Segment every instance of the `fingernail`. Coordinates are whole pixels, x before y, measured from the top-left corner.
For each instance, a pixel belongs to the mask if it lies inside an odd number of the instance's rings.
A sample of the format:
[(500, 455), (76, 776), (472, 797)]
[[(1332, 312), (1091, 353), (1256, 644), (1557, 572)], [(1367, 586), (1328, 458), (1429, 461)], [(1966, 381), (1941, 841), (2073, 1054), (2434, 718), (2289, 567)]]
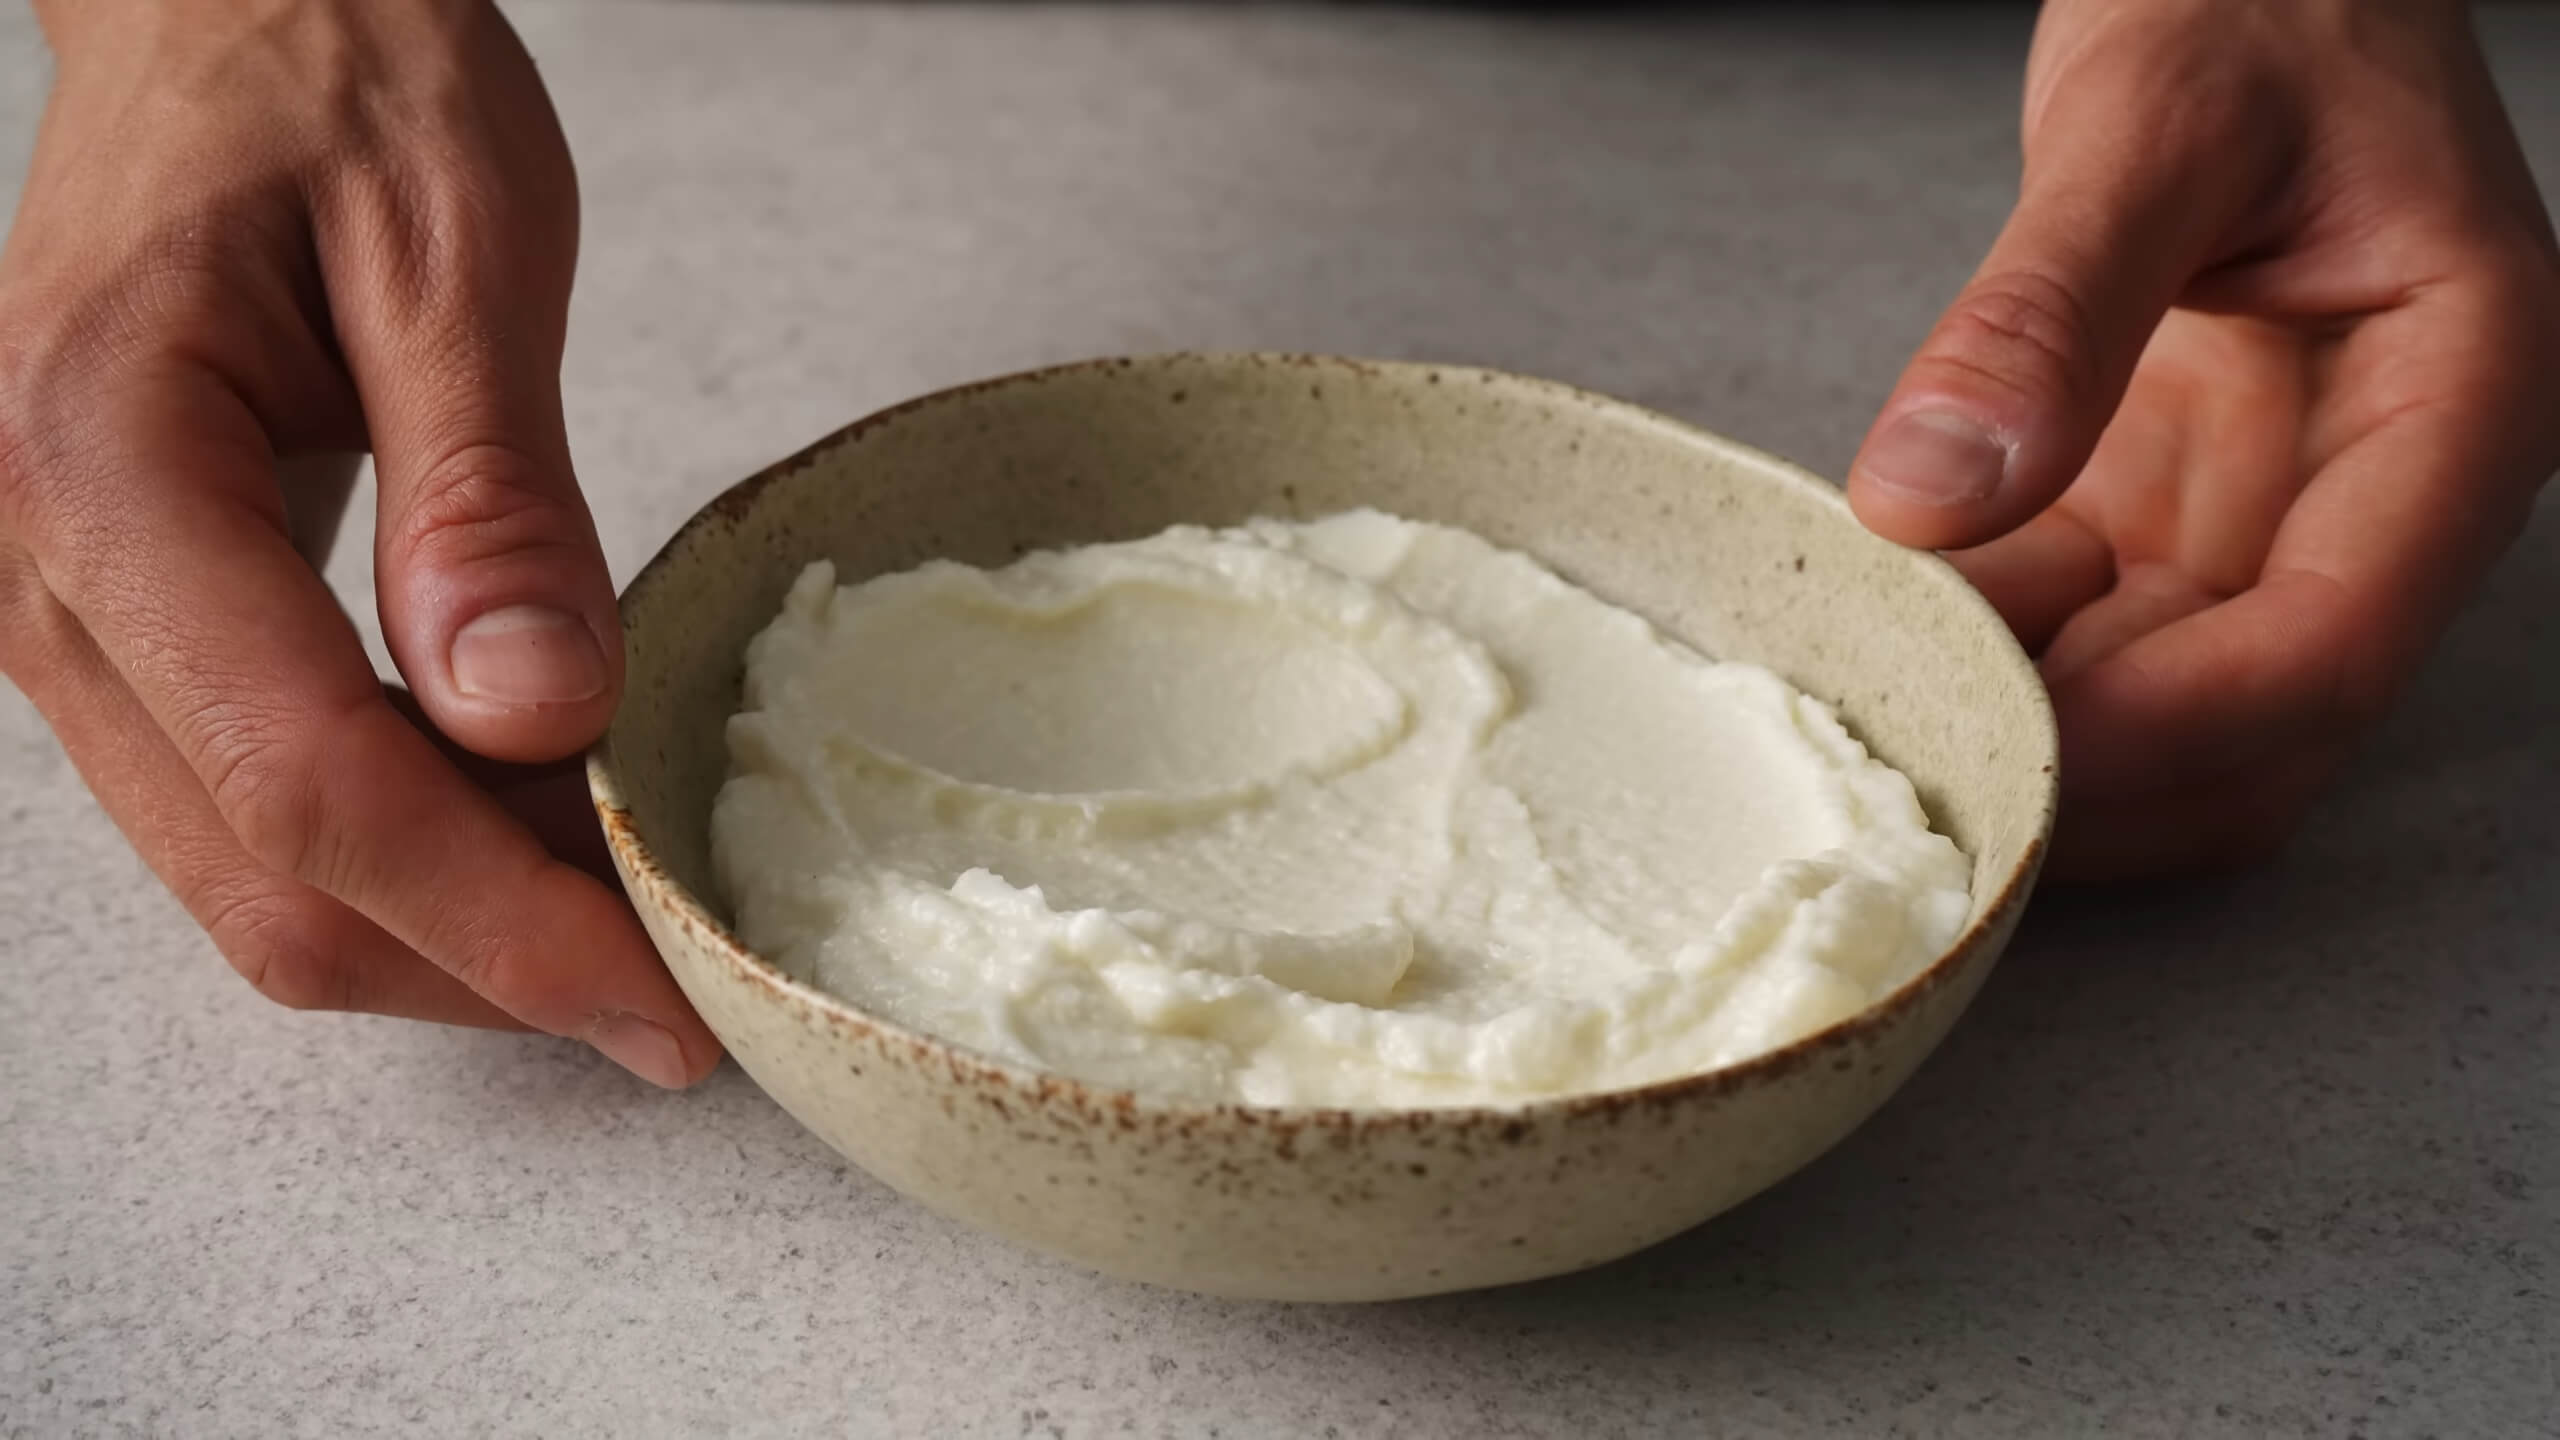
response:
[(1999, 489), (2009, 458), (2009, 450), (1976, 421), (1949, 411), (1927, 410), (1910, 412), (1891, 422), (1868, 446), (1858, 466), (1877, 487), (1919, 504), (1942, 506), (1963, 505), (1986, 498)]
[(598, 1018), (586, 1031), (586, 1040), (608, 1058), (643, 1079), (667, 1089), (683, 1089), (688, 1085), (687, 1066), (680, 1046), (669, 1031), (647, 1019), (627, 1013), (613, 1013)]
[(514, 704), (567, 703), (591, 698), (605, 688), (608, 670), (592, 633), (583, 621), (563, 612), (536, 605), (516, 605), (493, 610), (467, 623), (455, 636), (449, 657), (452, 680), (464, 695)]

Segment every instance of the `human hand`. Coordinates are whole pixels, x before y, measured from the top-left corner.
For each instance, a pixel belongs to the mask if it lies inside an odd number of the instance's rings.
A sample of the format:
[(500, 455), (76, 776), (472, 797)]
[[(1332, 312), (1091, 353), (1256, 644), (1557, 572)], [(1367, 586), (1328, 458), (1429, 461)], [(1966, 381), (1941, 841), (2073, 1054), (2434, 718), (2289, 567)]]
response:
[[(576, 243), (575, 174), (535, 68), (486, 0), (83, 0), (41, 7), (58, 73), (0, 273), (0, 665), (37, 705), (116, 822), (247, 979), (275, 1001), (573, 1035), (662, 1086), (700, 1079), (719, 1053), (618, 895), (553, 855), (454, 759), (536, 762), (572, 755), (608, 723), (621, 679), (620, 631), (606, 569), (571, 470), (557, 384)], [(280, 460), (371, 448), (380, 482), (376, 561), (384, 633), (421, 715), (454, 744), (449, 751), (394, 706), (334, 599), (296, 543), (327, 532), (308, 518), (331, 499), (279, 481)]]
[(2064, 805), (2052, 863), (2062, 877), (2111, 878), (2248, 859), (2280, 843), (2519, 529), (2560, 457), (2560, 251), (2460, 5), (2438, 0), (2239, 4), (2226, 0), (2053, 0), (2041, 14), (2026, 80), (2022, 198), (1987, 260), (1908, 367), (1851, 469), (1851, 503), (1878, 533), (1950, 554), (2040, 658), (2062, 729)]

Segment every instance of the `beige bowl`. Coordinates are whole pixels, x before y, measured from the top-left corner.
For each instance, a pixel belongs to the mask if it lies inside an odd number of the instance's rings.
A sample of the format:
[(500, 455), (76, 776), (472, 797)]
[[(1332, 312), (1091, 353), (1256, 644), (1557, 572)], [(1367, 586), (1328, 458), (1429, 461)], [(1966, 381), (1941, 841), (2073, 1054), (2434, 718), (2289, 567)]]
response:
[[(1832, 488), (1780, 461), (1633, 407), (1549, 383), (1466, 369), (1250, 355), (1096, 361), (958, 388), (865, 419), (731, 489), (686, 523), (625, 593), (629, 694), (589, 765), (593, 793), (627, 889), (681, 986), (737, 1060), (788, 1112), (863, 1168), (920, 1202), (1028, 1246), (1121, 1276), (1228, 1296), (1337, 1300), (1399, 1297), (1518, 1281), (1600, 1263), (1680, 1232), (1770, 1185), (1836, 1142), (1896, 1089), (1956, 1020), (2010, 935), (2032, 887), (2055, 806), (2055, 736), (2044, 689), (1997, 616), (1948, 566), (1865, 533)], [(726, 768), (724, 721), (739, 705), (742, 652), (807, 561), (828, 556), (848, 582), (938, 557), (999, 564), (1031, 548), (1143, 536), (1175, 523), (1312, 515), (1360, 505), (1464, 527), (1522, 550), (1720, 657), (1762, 662), (1828, 702), (1878, 754), (1913, 777), (1934, 820), (1975, 858), (1972, 920), (1951, 952), (1870, 1011), (1754, 1061), (1686, 1079), (1511, 1109), (1339, 1111), (1168, 1103), (1026, 1070), (900, 1027), (782, 976), (733, 938), (712, 877), (707, 818)]]

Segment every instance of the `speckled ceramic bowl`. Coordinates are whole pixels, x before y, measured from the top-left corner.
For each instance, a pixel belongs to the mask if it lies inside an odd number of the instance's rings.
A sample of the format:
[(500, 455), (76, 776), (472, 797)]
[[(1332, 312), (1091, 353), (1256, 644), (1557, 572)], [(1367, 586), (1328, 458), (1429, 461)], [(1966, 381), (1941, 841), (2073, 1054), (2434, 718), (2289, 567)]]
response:
[[(1770, 1185), (1839, 1140), (1897, 1088), (1956, 1020), (2012, 932), (2034, 881), (2055, 806), (2055, 737), (2044, 689), (1996, 615), (1944, 563), (1870, 537), (1831, 487), (1777, 460), (1636, 408), (1549, 383), (1472, 370), (1272, 356), (1186, 356), (1080, 364), (954, 389), (870, 417), (734, 487), (685, 524), (624, 595), (629, 694), (589, 765), (593, 793), (628, 891), (680, 984), (741, 1065), (793, 1116), (871, 1173), (924, 1204), (1022, 1243), (1117, 1275), (1224, 1295), (1333, 1300), (1389, 1298), (1523, 1280), (1604, 1262), (1684, 1230)], [(712, 877), (707, 817), (725, 771), (724, 721), (738, 707), (742, 652), (807, 561), (830, 556), (847, 581), (941, 557), (996, 564), (1033, 548), (1147, 535), (1174, 523), (1313, 515), (1359, 505), (1461, 526), (1522, 550), (1718, 656), (1764, 663), (1837, 708), (1870, 747), (1913, 778), (1934, 820), (1976, 859), (1972, 921), (1947, 955), (1870, 1011), (1754, 1061), (1687, 1079), (1509, 1109), (1338, 1111), (1165, 1103), (1014, 1067), (878, 1019), (777, 973), (733, 937)]]

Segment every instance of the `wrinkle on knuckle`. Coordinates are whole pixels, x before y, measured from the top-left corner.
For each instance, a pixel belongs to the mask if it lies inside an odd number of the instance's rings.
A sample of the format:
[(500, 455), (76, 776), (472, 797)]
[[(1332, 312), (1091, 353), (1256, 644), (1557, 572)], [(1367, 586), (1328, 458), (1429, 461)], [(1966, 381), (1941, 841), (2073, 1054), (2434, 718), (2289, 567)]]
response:
[(396, 132), (410, 137), (365, 170), (334, 180), (325, 209), (361, 267), (352, 274), (364, 327), (402, 335), (413, 367), (421, 365), (447, 382), (464, 383), (502, 341), (524, 338), (556, 351), (574, 273), (578, 231), (574, 182), (525, 170), (520, 143), (503, 145), (471, 127), (431, 121), (409, 124)]
[(529, 941), (523, 925), (508, 922), (507, 915), (549, 911), (543, 873), (556, 862), (538, 856), (520, 871), (492, 878), (488, 894), (509, 897), (454, 916), (455, 923), (436, 939), (431, 953), (437, 964), (474, 993), (514, 1015), (541, 1023), (576, 1008), (572, 972), (544, 961), (545, 949)]
[(397, 181), (393, 199), (414, 281), (434, 289), (452, 277), (478, 273), (492, 261), (492, 239), (498, 228), (498, 205), (478, 167), (451, 142), (411, 156)]
[(1967, 288), (1943, 323), (1939, 359), (2031, 403), (2080, 401), (2089, 398), (2097, 382), (2089, 357), (2094, 326), (2085, 306), (2067, 286), (2049, 276), (2031, 270), (2013, 269), (1986, 275)]
[(586, 523), (575, 505), (565, 502), (544, 468), (514, 446), (476, 441), (456, 448), (402, 480), (405, 493), (392, 541), (413, 560), (438, 564), (463, 564), (504, 555), (553, 550), (572, 555), (586, 546)]
[[(157, 258), (145, 253), (127, 254), (102, 281), (77, 285), (36, 285), (33, 303), (18, 292), (0, 318), (0, 538), (13, 537), (38, 554), (49, 573), (83, 562), (85, 551), (100, 550), (109, 576), (125, 575), (131, 561), (126, 540), (136, 504), (168, 479), (134, 470), (135, 439), (181, 417), (197, 426), (193, 439), (209, 459), (246, 451), (262, 463), (264, 436), (248, 422), (208, 408), (208, 403), (241, 394), (244, 348), (267, 329), (260, 307), (275, 304), (276, 284), (244, 272), (218, 274), (210, 262), (182, 257)], [(68, 597), (79, 587), (57, 586)]]
[(209, 897), (201, 912), (206, 930), (226, 958), (260, 995), (289, 1009), (339, 1011), (355, 1009), (354, 968), (328, 945), (307, 901), (275, 887), (248, 886), (228, 895)]
[(55, 348), (85, 354), (97, 374), (107, 380), (159, 379), (167, 362), (186, 362), (207, 373), (229, 375), (252, 363), (247, 347), (260, 335), (296, 324), (290, 265), (304, 244), (300, 212), (282, 195), (245, 194), (218, 198), (208, 209), (145, 230), (99, 268), (97, 279), (74, 287), (71, 317)]
[(450, 277), (471, 272), (484, 254), (478, 231), (487, 222), (486, 205), (471, 194), (471, 181), (447, 177), (459, 165), (445, 159), (421, 161), (414, 156), (394, 175), (387, 201), (392, 212), (392, 251), (400, 257), (394, 275), (399, 283), (399, 300), (415, 308), (431, 304)]
[[(2052, 65), (2036, 65), (2025, 135), (2030, 166), (2069, 162), (2096, 135), (2117, 155), (2159, 165), (2169, 174), (2227, 157), (2236, 136), (2264, 143), (2294, 130), (2291, 70), (2280, 57), (2284, 36), (2245, 6), (2227, 27), (2199, 27), (2188, 17), (2119, 6), (2082, 34), (2075, 48)], [(2136, 137), (2126, 129), (2128, 116), (2140, 116), (2145, 127)], [(2161, 95), (2177, 95), (2176, 106), (2160, 106)]]
[(32, 504), (42, 471), (43, 427), (35, 421), (27, 388), (31, 382), (14, 358), (19, 353), (4, 324), (0, 322), (0, 540), (26, 531), (25, 507)]
[(562, 260), (573, 257), (577, 215), (575, 171), (567, 149), (554, 128), (530, 125), (510, 143), (498, 142), (468, 119), (481, 102), (464, 99), (455, 121), (437, 127), (440, 143), (415, 155), (401, 191), (404, 210), (421, 257), (445, 268), (442, 273), (515, 273), (525, 265), (548, 273)]
[(365, 244), (366, 279), (382, 312), (406, 329), (440, 332), (441, 343), (469, 343), (474, 329), (500, 319), (488, 306), (468, 303), (491, 295), (494, 282), (538, 256), (548, 226), (513, 216), (519, 204), (493, 178), (498, 162), (473, 141), (439, 131), (436, 138), (415, 140), (353, 179), (348, 218), (356, 222)]
[(41, 532), (44, 511), (78, 495), (62, 453), (67, 438), (78, 433), (77, 411), (87, 408), (77, 393), (82, 366), (75, 358), (81, 324), (59, 313), (36, 317), (15, 306), (0, 318), (0, 542), (12, 537), (30, 545)]
[(213, 777), (208, 789), (243, 847), (260, 862), (283, 873), (304, 877), (315, 869), (318, 823), (316, 798), (307, 775), (273, 743), (240, 737), (243, 732), (234, 726), (216, 745)]
[(475, 934), (460, 938), (447, 967), (452, 975), (474, 993), (512, 1012), (525, 997), (528, 976), (516, 947), (497, 935)]
[(19, 679), (24, 686), (34, 672), (62, 664), (81, 643), (86, 634), (76, 619), (49, 590), (32, 558), (0, 537), (0, 672)]
[(298, 708), (247, 687), (231, 687), (192, 706), (185, 730), (194, 743), (196, 765), (216, 806), (248, 854), (270, 869), (333, 893), (343, 885), (339, 852), (329, 823), (328, 778), (317, 747), (319, 738), (333, 728), (330, 718), (303, 714)]
[(44, 587), (87, 624), (124, 617), (144, 636), (162, 636), (169, 632), (165, 601), (151, 568), (137, 565), (131, 539), (135, 501), (126, 485), (96, 482), (101, 475), (73, 476), (55, 472), (38, 483), (23, 517), (23, 545)]

